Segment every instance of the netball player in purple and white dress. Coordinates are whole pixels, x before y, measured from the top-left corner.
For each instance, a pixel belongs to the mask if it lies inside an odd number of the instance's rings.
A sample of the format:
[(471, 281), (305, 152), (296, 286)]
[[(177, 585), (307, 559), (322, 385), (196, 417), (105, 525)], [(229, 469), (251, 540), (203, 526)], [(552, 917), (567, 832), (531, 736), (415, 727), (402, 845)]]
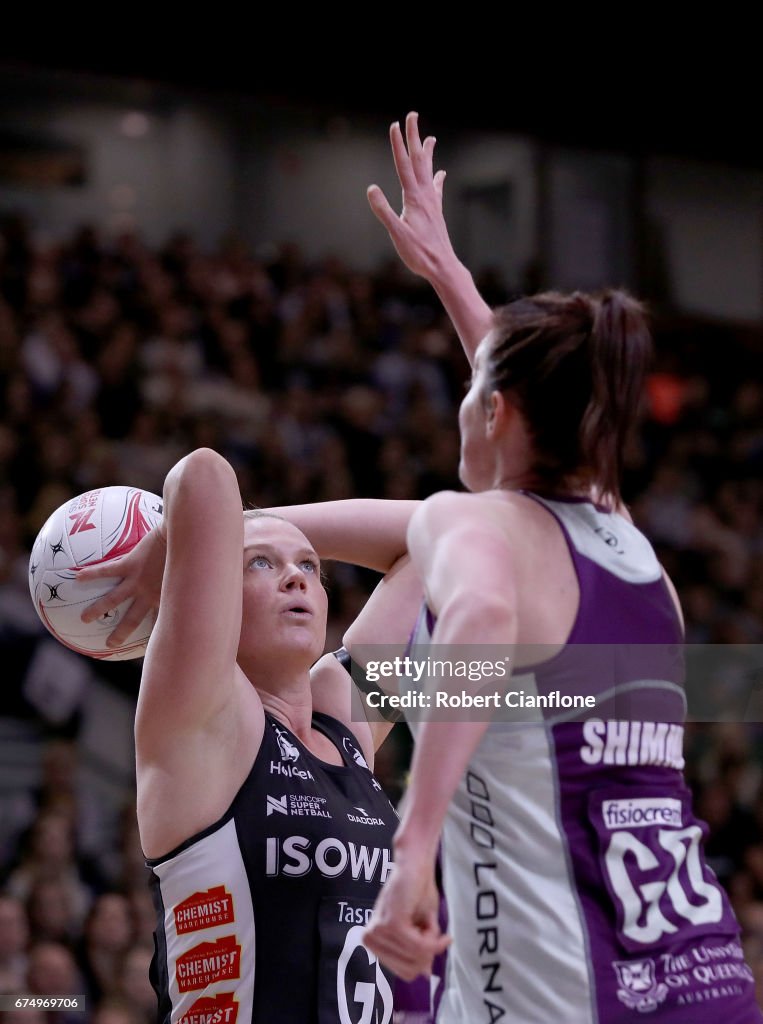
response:
[(705, 827), (695, 819), (682, 775), (685, 704), (680, 665), (682, 622), (676, 595), (646, 538), (635, 528), (618, 498), (624, 445), (636, 415), (650, 344), (643, 309), (622, 291), (597, 296), (545, 294), (516, 301), (493, 315), (484, 305), (450, 247), (441, 213), (442, 172), (432, 176), (432, 138), (420, 144), (415, 115), (408, 116), (406, 150), (399, 127), (392, 126), (392, 145), (404, 195), (403, 215), (398, 218), (377, 188), (370, 191), (371, 203), (409, 267), (430, 279), (452, 314), (473, 365), (473, 378), (460, 410), (461, 478), (471, 492), (436, 494), (416, 509), (408, 530), (408, 549), (424, 583), (426, 604), (413, 642), (420, 652), (428, 645), (543, 645), (516, 667), (513, 686), (526, 695), (583, 694), (596, 697), (596, 709), (586, 721), (547, 706), (533, 722), (425, 721), (418, 726), (409, 792), (395, 842), (395, 869), (378, 900), (365, 943), (404, 978), (426, 970), (442, 941), (434, 927), (433, 863), (441, 834), (452, 946), (438, 1024), (497, 1022), (505, 1024), (608, 1024), (652, 1020), (674, 1024), (761, 1022), (733, 911), (702, 855)]

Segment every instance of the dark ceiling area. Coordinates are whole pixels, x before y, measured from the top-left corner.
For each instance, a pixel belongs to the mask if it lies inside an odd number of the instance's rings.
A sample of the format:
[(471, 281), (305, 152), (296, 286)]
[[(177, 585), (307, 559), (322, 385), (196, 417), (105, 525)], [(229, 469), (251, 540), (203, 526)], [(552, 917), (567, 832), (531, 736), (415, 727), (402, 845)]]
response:
[(585, 62), (553, 66), (553, 79), (503, 66), (486, 60), (479, 74), (451, 66), (446, 73), (430, 73), (424, 64), (409, 60), (401, 70), (376, 50), (360, 52), (334, 45), (307, 60), (281, 51), (244, 59), (212, 48), (201, 60), (197, 50), (179, 47), (152, 56), (139, 49), (113, 54), (97, 49), (62, 47), (57, 51), (0, 54), (0, 65), (5, 71), (5, 92), (14, 75), (26, 80), (41, 72), (100, 76), (116, 83), (139, 82), (149, 86), (219, 96), (242, 96), (265, 102), (302, 104), (328, 116), (338, 114), (396, 119), (411, 108), (419, 109), (428, 130), (495, 130), (529, 135), (552, 144), (614, 150), (636, 156), (671, 155), (712, 160), (744, 167), (763, 168), (763, 151), (754, 104), (754, 82), (747, 86), (745, 73), (729, 76), (696, 75), (676, 64), (650, 66), (648, 58), (635, 69), (629, 61), (595, 69)]

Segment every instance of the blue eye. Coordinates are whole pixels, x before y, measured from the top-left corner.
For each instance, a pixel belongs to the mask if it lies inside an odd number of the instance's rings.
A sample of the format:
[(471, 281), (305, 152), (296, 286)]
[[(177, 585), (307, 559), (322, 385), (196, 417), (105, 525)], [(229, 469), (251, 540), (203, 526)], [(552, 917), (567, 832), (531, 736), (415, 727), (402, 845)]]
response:
[(268, 558), (264, 556), (260, 555), (252, 558), (249, 564), (250, 567), (261, 568), (273, 568)]
[(313, 560), (307, 559), (301, 562), (300, 564), (302, 568), (313, 573), (318, 573), (318, 566)]

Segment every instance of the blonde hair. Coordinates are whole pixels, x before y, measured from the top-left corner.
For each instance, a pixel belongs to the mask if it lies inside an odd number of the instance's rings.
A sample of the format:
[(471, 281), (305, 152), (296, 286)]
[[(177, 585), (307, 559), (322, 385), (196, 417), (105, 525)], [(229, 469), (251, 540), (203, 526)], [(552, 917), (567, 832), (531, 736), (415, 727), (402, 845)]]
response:
[(243, 510), (243, 516), (245, 520), (252, 520), (266, 518), (271, 518), (285, 522), (290, 522), (286, 518), (280, 515), (263, 510), (255, 507), (256, 508), (248, 508)]

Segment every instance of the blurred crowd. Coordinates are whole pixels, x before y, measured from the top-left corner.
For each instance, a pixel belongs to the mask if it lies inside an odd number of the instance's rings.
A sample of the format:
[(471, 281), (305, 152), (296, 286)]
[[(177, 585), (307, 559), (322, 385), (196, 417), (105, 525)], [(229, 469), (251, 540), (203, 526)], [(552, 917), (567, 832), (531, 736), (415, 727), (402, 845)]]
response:
[[(7, 851), (0, 889), (0, 993), (43, 995), (86, 995), (88, 1013), (61, 1011), (54, 1016), (61, 1022), (96, 1020), (99, 1024), (146, 1024), (156, 1017), (156, 998), (148, 978), (153, 949), (154, 912), (137, 831), (134, 804), (125, 805), (115, 847), (84, 855), (77, 841), (88, 828), (83, 819), (97, 811), (79, 785), (76, 743), (57, 739), (46, 744), (41, 785), (33, 795), (35, 806), (31, 824), (15, 850)], [(29, 1022), (35, 1020), (30, 1011), (23, 1011), (17, 1019)]]
[[(91, 488), (120, 482), (161, 493), (165, 473), (178, 458), (200, 444), (218, 449), (236, 468), (244, 501), (263, 506), (362, 496), (416, 498), (459, 485), (456, 410), (468, 371), (457, 340), (432, 291), (392, 263), (366, 274), (329, 257), (311, 264), (292, 246), (253, 254), (233, 238), (213, 254), (201, 252), (189, 236), (179, 234), (156, 252), (131, 233), (107, 241), (86, 227), (64, 243), (37, 245), (21, 219), (6, 218), (0, 236), (0, 653), (20, 679), (42, 632), (28, 598), (27, 565), (30, 545), (46, 517), (67, 498)], [(629, 455), (624, 494), (638, 524), (648, 533), (681, 594), (690, 644), (755, 645), (763, 640), (763, 400), (760, 331), (682, 319), (655, 312), (656, 354), (646, 394), (643, 425)], [(0, 844), (0, 992), (87, 993), (97, 1024), (139, 1024), (152, 1018), (156, 1006), (147, 979), (154, 919), (131, 805), (128, 801), (106, 848), (81, 841), (99, 832), (86, 818), (96, 812), (78, 786), (76, 723), (45, 746), (41, 787), (26, 796), (35, 806), (23, 835)], [(700, 816), (710, 824), (709, 861), (729, 890), (745, 932), (749, 959), (763, 980), (763, 727), (725, 722), (689, 728), (686, 758)], [(369, 573), (337, 566), (329, 569), (330, 647), (335, 647), (375, 581)], [(400, 794), (408, 745), (399, 725), (379, 769), (394, 799)], [(739, 673), (726, 706), (742, 721), (754, 701), (757, 675)], [(509, 298), (501, 283), (488, 271), (477, 281), (491, 305)], [(0, 697), (0, 717), (20, 713), (7, 689)]]

